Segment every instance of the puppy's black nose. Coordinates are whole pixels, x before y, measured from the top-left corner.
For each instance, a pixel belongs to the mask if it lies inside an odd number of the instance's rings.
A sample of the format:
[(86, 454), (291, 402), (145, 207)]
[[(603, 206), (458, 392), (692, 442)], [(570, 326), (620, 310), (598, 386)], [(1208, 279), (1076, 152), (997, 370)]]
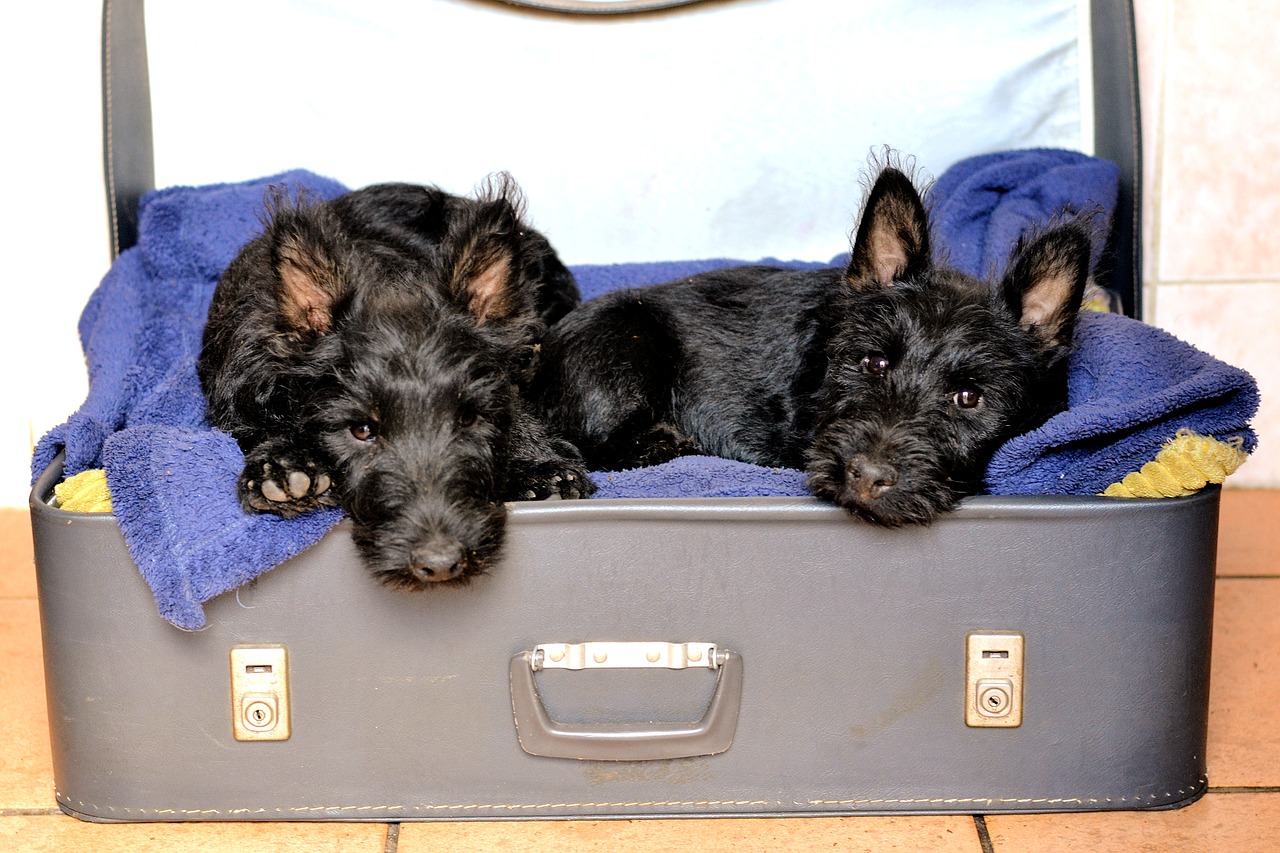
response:
[(898, 474), (893, 466), (880, 460), (876, 460), (861, 454), (849, 458), (846, 468), (846, 477), (847, 485), (862, 502), (872, 502), (882, 497), (897, 484)]
[(441, 582), (454, 579), (463, 573), (463, 563), (464, 549), (458, 541), (449, 537), (437, 536), (413, 548), (410, 557), (410, 570), (416, 579), (423, 582)]

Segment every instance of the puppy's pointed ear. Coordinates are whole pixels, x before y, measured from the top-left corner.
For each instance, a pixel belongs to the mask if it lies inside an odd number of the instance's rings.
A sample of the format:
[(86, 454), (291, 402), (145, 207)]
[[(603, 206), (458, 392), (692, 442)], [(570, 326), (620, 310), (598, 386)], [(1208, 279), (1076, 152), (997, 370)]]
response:
[(1074, 222), (1061, 225), (1020, 242), (1015, 249), (1001, 285), (1005, 302), (1023, 327), (1032, 333), (1043, 351), (1070, 345), (1087, 280), (1091, 253), (1091, 233), (1082, 223)]
[(928, 230), (928, 217), (919, 194), (908, 176), (897, 168), (889, 167), (881, 171), (867, 197), (846, 274), (849, 283), (857, 289), (888, 286), (896, 281), (916, 276), (928, 268), (931, 261)]
[(482, 188), (478, 202), (468, 215), (459, 217), (446, 238), (445, 253), (449, 266), (450, 292), (455, 303), (469, 313), (481, 324), (525, 317), (533, 313), (533, 294), (521, 267), (522, 249), (526, 227), (522, 220), (523, 198), (514, 180), (504, 173), (490, 178)]
[(294, 205), (280, 196), (271, 203), (271, 216), (267, 233), (271, 237), (272, 263), (276, 276), (276, 294), (283, 326), (292, 337), (309, 338), (324, 334), (332, 328), (334, 307), (348, 289), (340, 264), (341, 229), (321, 207), (303, 200)]

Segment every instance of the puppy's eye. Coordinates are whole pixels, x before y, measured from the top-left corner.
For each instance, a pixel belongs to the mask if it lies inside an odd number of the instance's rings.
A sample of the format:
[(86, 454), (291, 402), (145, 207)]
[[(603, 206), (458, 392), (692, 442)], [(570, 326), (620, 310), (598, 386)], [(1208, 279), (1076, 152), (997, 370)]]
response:
[(350, 434), (357, 440), (361, 442), (370, 442), (375, 440), (377, 436), (377, 430), (375, 425), (368, 423), (352, 423), (349, 428)]
[(889, 360), (883, 353), (877, 352), (871, 352), (864, 356), (860, 362), (862, 369), (874, 376), (880, 376), (888, 372), (891, 365)]
[(955, 406), (962, 409), (973, 409), (979, 406), (982, 402), (982, 396), (980, 390), (975, 387), (967, 386), (957, 390), (953, 396), (952, 401)]
[(463, 429), (471, 427), (478, 421), (479, 417), (478, 411), (474, 405), (469, 403), (462, 403), (460, 406), (456, 415), (456, 423), (459, 428)]

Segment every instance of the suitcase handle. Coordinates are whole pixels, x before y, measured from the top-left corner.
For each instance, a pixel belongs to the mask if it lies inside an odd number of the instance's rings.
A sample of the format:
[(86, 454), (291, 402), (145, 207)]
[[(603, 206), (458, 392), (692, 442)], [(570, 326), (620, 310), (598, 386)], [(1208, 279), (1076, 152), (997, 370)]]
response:
[[(742, 659), (737, 653), (705, 644), (604, 643), (542, 646), (515, 655), (510, 662), (510, 687), (518, 741), (525, 752), (538, 756), (584, 760), (629, 761), (659, 760), (718, 754), (729, 749), (734, 735), (741, 703), (742, 679)], [(533, 673), (549, 664), (548, 647), (569, 652), (558, 660), (560, 668), (575, 669), (659, 666), (678, 669), (697, 664), (719, 670), (716, 687), (705, 714), (695, 723), (623, 723), (601, 724), (563, 723), (551, 719), (537, 691)]]

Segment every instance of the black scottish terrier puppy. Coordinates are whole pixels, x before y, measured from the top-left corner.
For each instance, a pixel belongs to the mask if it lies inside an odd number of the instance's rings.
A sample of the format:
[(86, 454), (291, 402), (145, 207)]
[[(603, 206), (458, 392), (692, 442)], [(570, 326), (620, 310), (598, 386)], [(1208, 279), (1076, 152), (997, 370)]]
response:
[(354, 523), (354, 540), (374, 573), (388, 584), (407, 587), (471, 577), (493, 560), (502, 544), (506, 499), (586, 496), (594, 490), (575, 448), (551, 437), (529, 410), (518, 388), (527, 381), (533, 353), (544, 330), (580, 301), (577, 285), (544, 236), (523, 222), (519, 190), (505, 174), (489, 181), (476, 199), (454, 196), (432, 187), (388, 183), (351, 192), (329, 202), (290, 198), (283, 190), (270, 197), (263, 233), (246, 245), (222, 276), (212, 299), (198, 369), (212, 424), (234, 435), (247, 457), (238, 487), (244, 509), (290, 517), (320, 506), (342, 506)]
[(573, 311), (547, 335), (532, 392), (553, 429), (577, 445), (591, 468), (618, 469), (659, 463), (683, 454), (711, 454), (760, 465), (804, 468), (811, 492), (881, 526), (925, 523), (982, 487), (984, 466), (1000, 443), (1038, 424), (1066, 405), (1066, 357), (1087, 276), (1092, 230), (1084, 221), (1066, 221), (1017, 245), (1003, 280), (989, 284), (932, 262), (926, 210), (910, 178), (897, 168), (884, 167), (867, 195), (848, 268), (797, 272), (761, 267), (729, 269), (645, 288), (611, 292)]

